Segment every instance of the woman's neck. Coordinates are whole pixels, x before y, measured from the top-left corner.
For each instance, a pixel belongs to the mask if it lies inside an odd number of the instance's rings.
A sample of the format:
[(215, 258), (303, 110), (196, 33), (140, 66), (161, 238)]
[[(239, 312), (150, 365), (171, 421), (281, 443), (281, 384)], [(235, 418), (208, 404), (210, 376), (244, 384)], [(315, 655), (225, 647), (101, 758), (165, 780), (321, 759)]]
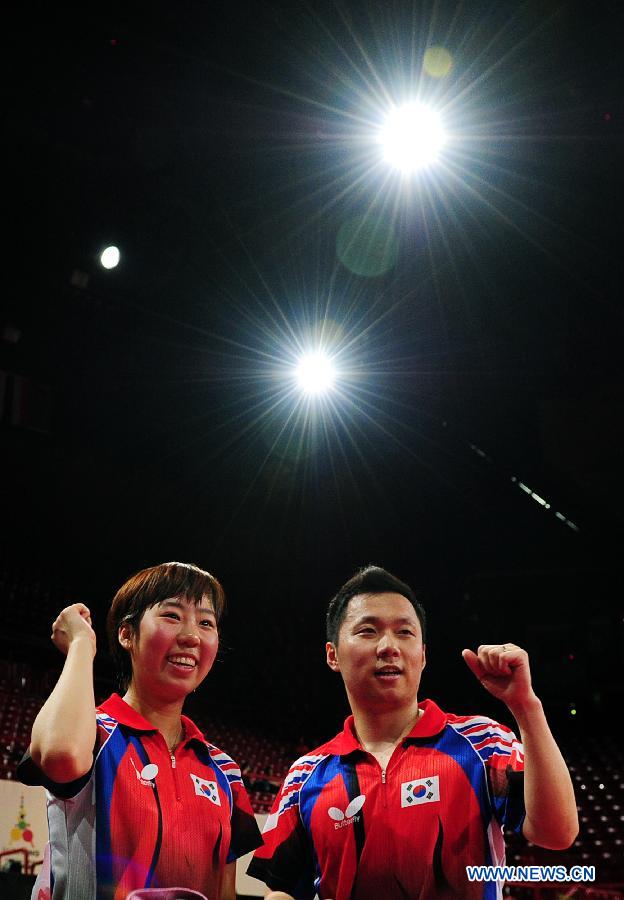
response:
[(148, 699), (144, 696), (137, 685), (133, 682), (129, 687), (123, 699), (128, 705), (158, 729), (163, 736), (170, 750), (173, 751), (183, 736), (183, 728), (181, 720), (183, 701), (171, 701), (167, 703), (156, 701), (152, 698)]

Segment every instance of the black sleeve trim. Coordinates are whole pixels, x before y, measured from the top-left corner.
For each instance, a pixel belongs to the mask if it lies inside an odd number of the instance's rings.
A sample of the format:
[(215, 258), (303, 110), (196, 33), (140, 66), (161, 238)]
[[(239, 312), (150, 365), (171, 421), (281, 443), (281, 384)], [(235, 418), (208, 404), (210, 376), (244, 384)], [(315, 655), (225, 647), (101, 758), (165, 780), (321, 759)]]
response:
[(237, 843), (235, 850), (238, 859), (239, 858), (257, 849), (263, 845), (263, 840), (259, 828), (256, 834), (248, 836), (246, 840)]
[(284, 880), (274, 876), (270, 871), (268, 860), (264, 860), (253, 857), (247, 869), (247, 874), (263, 882), (272, 890), (281, 891), (293, 895), (295, 888), (292, 884)]
[(65, 783), (57, 783), (47, 778), (43, 772), (33, 761), (28, 749), (18, 765), (16, 774), (19, 781), (28, 786), (42, 786), (48, 790), (56, 797), (60, 799), (71, 799), (81, 791), (89, 781), (92, 775), (93, 767), (82, 777), (73, 781)]

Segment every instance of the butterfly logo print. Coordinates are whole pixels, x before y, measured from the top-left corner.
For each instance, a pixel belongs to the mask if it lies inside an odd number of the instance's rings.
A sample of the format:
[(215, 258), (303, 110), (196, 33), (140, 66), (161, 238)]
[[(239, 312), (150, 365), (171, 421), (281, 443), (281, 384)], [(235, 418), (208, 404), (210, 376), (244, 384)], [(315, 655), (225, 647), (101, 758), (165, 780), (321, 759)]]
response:
[(337, 823), (342, 823), (349, 824), (349, 820), (353, 819), (358, 814), (362, 808), (366, 799), (365, 795), (360, 795), (352, 799), (344, 811), (336, 807), (330, 807), (328, 810), (328, 816)]

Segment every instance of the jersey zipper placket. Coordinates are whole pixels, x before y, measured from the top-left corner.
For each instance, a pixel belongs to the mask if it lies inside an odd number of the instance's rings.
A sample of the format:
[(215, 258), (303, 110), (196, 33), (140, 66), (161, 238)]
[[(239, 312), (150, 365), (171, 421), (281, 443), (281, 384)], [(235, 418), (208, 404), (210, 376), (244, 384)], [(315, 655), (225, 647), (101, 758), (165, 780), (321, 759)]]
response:
[(175, 790), (176, 798), (177, 802), (181, 802), (181, 795), (177, 768), (176, 761), (174, 753), (170, 753), (171, 766)]
[(383, 804), (383, 808), (387, 809), (388, 805), (387, 780), (387, 774), (390, 768), (390, 766), (395, 756), (399, 756), (405, 749), (402, 740), (394, 750), (386, 766), (386, 768), (381, 770), (381, 787)]
[(382, 769), (381, 774), (381, 783), (382, 787), (381, 788), (382, 793), (383, 809), (387, 808), (387, 790), (386, 786), (387, 780), (386, 778), (387, 768), (386, 769)]

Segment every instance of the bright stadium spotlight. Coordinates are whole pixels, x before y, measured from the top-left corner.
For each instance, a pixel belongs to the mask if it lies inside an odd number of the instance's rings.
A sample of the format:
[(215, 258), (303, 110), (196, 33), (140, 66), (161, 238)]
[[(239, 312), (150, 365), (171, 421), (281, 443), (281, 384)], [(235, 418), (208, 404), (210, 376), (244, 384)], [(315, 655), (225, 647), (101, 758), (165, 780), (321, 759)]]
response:
[(104, 269), (109, 269), (115, 268), (119, 264), (120, 258), (120, 250), (115, 246), (109, 246), (103, 250), (100, 256), (100, 262)]
[(436, 161), (446, 139), (439, 115), (434, 111), (420, 103), (413, 103), (393, 109), (388, 116), (380, 134), (385, 160), (405, 174), (414, 172)]
[(296, 369), (296, 377), (298, 385), (305, 393), (318, 395), (327, 392), (333, 388), (336, 376), (336, 371), (330, 358), (321, 351), (315, 351), (307, 354), (300, 359)]

